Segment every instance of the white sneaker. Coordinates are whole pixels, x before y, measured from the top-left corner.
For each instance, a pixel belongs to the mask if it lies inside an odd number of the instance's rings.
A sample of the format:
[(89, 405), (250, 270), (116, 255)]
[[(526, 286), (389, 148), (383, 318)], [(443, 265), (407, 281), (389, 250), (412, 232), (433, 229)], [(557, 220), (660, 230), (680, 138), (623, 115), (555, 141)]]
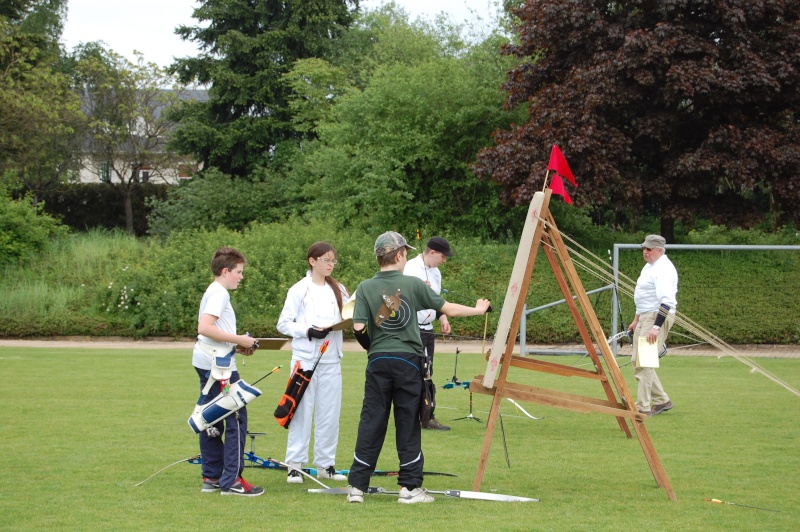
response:
[(363, 498), (364, 492), (355, 487), (349, 486), (349, 492), (347, 496), (347, 503), (363, 503)]
[(303, 478), (302, 474), (298, 470), (302, 469), (302, 463), (289, 462), (287, 465), (289, 466), (289, 471), (287, 477), (287, 483), (294, 484), (299, 484), (303, 483)]
[(335, 467), (332, 465), (326, 468), (321, 468), (317, 470), (317, 478), (322, 479), (328, 479), (338, 481), (344, 481), (348, 480), (346, 476), (342, 474), (336, 472)]
[(428, 495), (427, 490), (419, 487), (412, 490), (402, 487), (399, 495), (398, 502), (404, 504), (429, 503), (434, 501), (434, 497)]

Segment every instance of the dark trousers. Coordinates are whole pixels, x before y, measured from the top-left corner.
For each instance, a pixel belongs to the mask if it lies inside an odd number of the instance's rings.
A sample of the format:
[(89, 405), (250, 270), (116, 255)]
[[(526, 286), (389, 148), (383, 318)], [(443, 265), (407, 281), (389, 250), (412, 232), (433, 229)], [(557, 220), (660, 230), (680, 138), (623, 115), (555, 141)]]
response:
[(421, 430), (419, 420), (422, 381), (419, 356), (412, 353), (375, 353), (369, 356), (365, 379), (365, 391), (358, 432), (354, 460), (349, 473), (349, 481), (351, 485), (363, 491), (367, 490), (385, 439), (390, 411), (394, 407), (397, 454), (400, 462), (398, 484), (409, 489), (422, 486), (424, 459), (421, 448)]
[[(208, 436), (205, 430), (199, 433), (199, 442), (202, 464), (202, 474), (204, 478), (219, 479), (220, 489), (229, 489), (241, 475), (243, 470), (243, 456), (247, 430), (247, 413), (245, 406), (215, 425), (221, 435), (216, 437)], [(215, 382), (203, 400), (204, 405), (221, 394), (220, 382)], [(194, 367), (199, 377), (201, 392), (207, 383), (209, 370), (201, 369)], [(234, 371), (230, 377), (230, 384), (240, 380), (239, 371)]]
[(434, 419), (436, 387), (433, 383), (432, 379), (433, 373), (433, 363), (435, 343), (435, 335), (433, 330), (426, 330), (420, 329), (420, 336), (424, 351), (426, 354), (428, 370), (432, 381), (428, 381), (428, 388), (433, 406), (431, 410), (430, 418)]

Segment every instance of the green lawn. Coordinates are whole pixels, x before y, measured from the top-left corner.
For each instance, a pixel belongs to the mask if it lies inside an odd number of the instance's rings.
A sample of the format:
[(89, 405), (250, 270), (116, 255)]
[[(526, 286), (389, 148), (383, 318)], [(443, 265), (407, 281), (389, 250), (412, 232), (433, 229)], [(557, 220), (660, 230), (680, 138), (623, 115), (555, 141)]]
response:
[[(248, 469), (244, 477), (268, 491), (255, 499), (200, 493), (200, 466), (180, 462), (138, 487), (133, 486), (163, 467), (197, 453), (197, 439), (186, 423), (198, 394), (189, 350), (55, 349), (3, 347), (0, 354), (4, 375), (0, 435), (0, 530), (67, 529), (193, 530), (219, 528), (242, 530), (381, 530), (413, 528), (471, 530), (800, 530), (800, 399), (732, 359), (666, 356), (659, 372), (676, 409), (646, 421), (648, 429), (679, 500), (673, 502), (656, 486), (637, 440), (627, 440), (612, 418), (523, 404), (539, 421), (524, 418), (508, 401), (501, 409), (510, 467), (506, 465), (502, 433), (498, 424), (482, 490), (542, 499), (539, 503), (502, 503), (438, 497), (432, 505), (404, 506), (388, 495), (370, 495), (364, 505), (347, 505), (343, 496), (308, 494), (305, 489), (318, 486), (307, 479), (303, 485), (287, 485), (282, 471), (259, 468)], [(423, 432), (425, 470), (455, 473), (458, 477), (428, 476), (424, 485), (431, 490), (471, 489), (485, 434), (485, 425), (471, 420), (447, 421), (469, 413), (469, 392), (458, 388), (439, 391), (438, 418), (454, 427), (450, 432)], [(251, 383), (280, 363), (285, 369), (258, 384), (264, 395), (249, 406), (251, 431), (268, 432), (255, 442), (257, 455), (283, 460), (287, 432), (271, 418), (288, 376), (288, 353), (257, 352), (239, 371)], [(363, 387), (364, 353), (348, 353), (343, 362), (345, 390), (337, 468), (347, 469), (351, 463)], [(599, 384), (512, 369), (509, 381), (601, 396)], [(764, 368), (800, 388), (800, 359), (759, 359)], [(484, 370), (481, 355), (459, 355), (458, 378), (469, 379)], [(441, 385), (453, 375), (453, 354), (437, 354), (437, 382)], [(395, 438), (391, 429), (378, 467), (396, 470)], [(490, 397), (474, 395), (475, 416), (486, 420)], [(704, 502), (704, 497), (779, 510), (775, 512)], [(375, 477), (373, 485), (398, 489), (392, 477)], [(634, 383), (630, 366), (622, 368), (630, 387)], [(555, 362), (575, 364), (579, 357), (559, 357)]]

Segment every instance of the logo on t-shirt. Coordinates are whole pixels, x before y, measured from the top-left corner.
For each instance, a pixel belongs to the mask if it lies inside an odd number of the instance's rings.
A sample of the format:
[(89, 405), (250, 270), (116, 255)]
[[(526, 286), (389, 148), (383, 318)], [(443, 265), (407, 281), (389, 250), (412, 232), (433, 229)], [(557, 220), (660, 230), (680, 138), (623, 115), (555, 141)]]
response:
[(375, 325), (385, 330), (397, 330), (402, 329), (408, 326), (411, 320), (413, 313), (411, 306), (408, 300), (401, 295), (401, 290), (397, 289), (396, 294), (390, 295), (385, 292), (382, 297), (383, 302), (375, 317)]

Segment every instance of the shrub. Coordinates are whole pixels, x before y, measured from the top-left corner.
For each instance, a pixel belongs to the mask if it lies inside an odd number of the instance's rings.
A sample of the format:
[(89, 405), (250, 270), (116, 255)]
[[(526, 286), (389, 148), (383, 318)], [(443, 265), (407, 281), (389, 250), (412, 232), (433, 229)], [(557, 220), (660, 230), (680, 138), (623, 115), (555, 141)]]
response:
[(17, 200), (13, 199), (6, 189), (0, 187), (0, 263), (7, 263), (23, 261), (38, 253), (43, 251), (51, 240), (67, 233), (67, 228), (63, 226), (55, 219), (43, 211), (43, 204), (34, 204), (32, 197), (27, 195)]

